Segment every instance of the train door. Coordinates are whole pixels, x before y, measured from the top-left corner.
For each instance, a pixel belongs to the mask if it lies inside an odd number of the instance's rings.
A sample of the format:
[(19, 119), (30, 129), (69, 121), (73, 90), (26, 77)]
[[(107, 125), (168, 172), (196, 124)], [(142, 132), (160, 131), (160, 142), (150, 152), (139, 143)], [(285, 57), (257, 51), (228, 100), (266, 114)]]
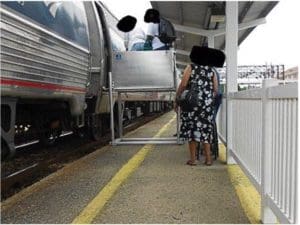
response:
[(90, 75), (87, 90), (86, 98), (87, 108), (85, 111), (87, 126), (89, 130), (91, 137), (95, 140), (99, 140), (104, 132), (105, 128), (105, 117), (109, 118), (109, 111), (101, 110), (101, 104), (105, 98), (105, 91), (108, 86), (107, 82), (108, 72), (110, 69), (110, 62), (111, 48), (109, 35), (108, 30), (105, 19), (104, 14), (99, 3), (95, 1), (90, 2), (84, 2), (84, 5), (87, 16), (89, 33), (90, 51), (91, 56), (90, 67)]
[(84, 6), (86, 11), (87, 16), (89, 33), (90, 49), (91, 58), (90, 65), (90, 77), (87, 90), (87, 98), (97, 97), (101, 95), (102, 89), (103, 84), (104, 86), (104, 75), (106, 71), (107, 59), (107, 53), (105, 40), (104, 29), (102, 25), (101, 19), (98, 12), (97, 7), (95, 2), (84, 2)]

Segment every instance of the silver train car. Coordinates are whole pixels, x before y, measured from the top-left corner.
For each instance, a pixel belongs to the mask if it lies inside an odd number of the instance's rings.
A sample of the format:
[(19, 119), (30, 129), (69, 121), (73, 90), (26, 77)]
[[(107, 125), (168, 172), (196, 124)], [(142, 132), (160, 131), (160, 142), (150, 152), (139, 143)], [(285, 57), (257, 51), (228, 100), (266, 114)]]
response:
[[(108, 73), (111, 69), (112, 64), (111, 59), (113, 50), (125, 51), (123, 36), (116, 28), (117, 20), (107, 8), (100, 2), (64, 1), (60, 2), (38, 1), (2, 1), (0, 6), (1, 20), (1, 75), (0, 79), (1, 89), (1, 157), (14, 156), (15, 146), (33, 139), (38, 139), (47, 144), (52, 144), (66, 129), (75, 132), (88, 132), (95, 140), (102, 137), (105, 127), (109, 127), (108, 84)], [(143, 113), (162, 110), (172, 105), (170, 101), (172, 97), (167, 94), (149, 93), (131, 93), (123, 96), (124, 104), (124, 117), (130, 119)]]

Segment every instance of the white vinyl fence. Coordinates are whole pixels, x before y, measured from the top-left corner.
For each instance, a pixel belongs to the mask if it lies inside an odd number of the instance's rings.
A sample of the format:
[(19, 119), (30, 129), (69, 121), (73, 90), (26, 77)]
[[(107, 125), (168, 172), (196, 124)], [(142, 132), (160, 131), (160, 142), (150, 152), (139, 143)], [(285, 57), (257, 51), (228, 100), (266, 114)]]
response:
[[(262, 207), (261, 220), (265, 223), (276, 223), (276, 218), (282, 223), (297, 223), (297, 167), (298, 133), (297, 129), (298, 119), (298, 83), (280, 84), (278, 80), (265, 80), (262, 89), (254, 89), (233, 93), (228, 97), (231, 102), (233, 116), (232, 125), (232, 135), (233, 137), (231, 154), (235, 160), (241, 167), (254, 185), (261, 194), (262, 202)], [(222, 105), (218, 117), (218, 128), (219, 136), (226, 141), (226, 116), (226, 105)]]

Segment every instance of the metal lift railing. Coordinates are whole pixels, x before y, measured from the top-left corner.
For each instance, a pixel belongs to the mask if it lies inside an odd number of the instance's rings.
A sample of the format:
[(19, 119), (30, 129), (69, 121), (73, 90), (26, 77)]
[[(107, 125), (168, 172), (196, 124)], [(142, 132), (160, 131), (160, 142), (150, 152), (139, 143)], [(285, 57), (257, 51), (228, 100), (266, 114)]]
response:
[[(261, 208), (261, 219), (263, 223), (276, 223), (276, 216), (280, 223), (297, 223), (297, 181), (298, 177), (297, 170), (298, 164), (297, 160), (298, 148), (297, 130), (298, 112), (298, 83), (281, 84), (283, 81), (271, 79), (269, 80), (264, 80), (263, 88), (236, 92), (227, 97), (231, 103), (227, 105), (232, 108), (234, 118), (232, 126), (233, 132), (233, 145), (232, 149), (226, 149), (236, 162), (242, 169), (260, 193), (262, 201)], [(221, 139), (224, 139), (226, 145), (226, 130), (224, 126), (224, 120), (226, 120), (226, 105), (224, 105), (220, 108), (218, 125)]]
[[(155, 138), (151, 137), (141, 138), (123, 138), (122, 113), (122, 104), (121, 93), (136, 92), (175, 92), (177, 86), (175, 54), (171, 51), (142, 51), (120, 52), (114, 52), (113, 56), (112, 73), (109, 74), (109, 88), (111, 116), (111, 125), (112, 145), (144, 144), (180, 144), (179, 133), (179, 127), (180, 113), (177, 114), (177, 137)], [(118, 112), (119, 138), (116, 139), (114, 130), (115, 124), (115, 120), (113, 110), (115, 101), (113, 98), (113, 93), (117, 95)]]

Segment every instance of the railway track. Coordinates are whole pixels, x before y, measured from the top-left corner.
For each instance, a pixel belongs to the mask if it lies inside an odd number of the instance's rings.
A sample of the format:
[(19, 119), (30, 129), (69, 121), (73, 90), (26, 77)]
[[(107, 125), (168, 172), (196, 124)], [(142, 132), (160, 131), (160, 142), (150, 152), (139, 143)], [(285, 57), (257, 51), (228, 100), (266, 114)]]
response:
[[(8, 162), (3, 162), (1, 174), (1, 201), (2, 201), (12, 196), (20, 191), (61, 168), (66, 164), (82, 157), (108, 144), (111, 139), (110, 132), (103, 136), (101, 140), (97, 141), (77, 139), (70, 135), (62, 138), (59, 142), (56, 147), (52, 147), (40, 149), (38, 145), (32, 146), (33, 150), (32, 154), (25, 153), (30, 150), (30, 146), (22, 146), (27, 149), (14, 159)], [(147, 123), (162, 115), (161, 113), (148, 116), (144, 116), (135, 120), (124, 128), (124, 134), (125, 134)], [(22, 145), (19, 149), (20, 152)]]

